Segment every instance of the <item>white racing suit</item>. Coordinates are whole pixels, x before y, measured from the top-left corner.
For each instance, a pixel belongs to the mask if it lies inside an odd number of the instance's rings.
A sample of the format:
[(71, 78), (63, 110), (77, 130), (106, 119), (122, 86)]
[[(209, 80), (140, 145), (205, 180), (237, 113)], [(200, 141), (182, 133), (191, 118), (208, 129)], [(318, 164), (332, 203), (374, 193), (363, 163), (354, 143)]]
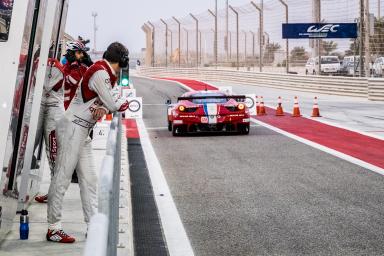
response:
[(62, 66), (56, 59), (49, 59), (43, 91), (38, 123), (37, 134), (35, 142), (35, 147), (36, 149), (41, 140), (41, 136), (43, 136), (45, 144), (46, 151), (52, 178), (55, 164), (55, 160), (57, 152), (57, 144), (55, 130), (57, 121), (63, 117), (64, 111), (64, 78)]
[(83, 78), (74, 98), (64, 116), (57, 122), (58, 146), (58, 151), (53, 179), (50, 186), (48, 194), (48, 217), (49, 229), (57, 230), (61, 229), (62, 205), (64, 195), (71, 181), (71, 178), (75, 168), (78, 176), (83, 210), (85, 222), (89, 223), (90, 219), (97, 211), (97, 177), (92, 154), (91, 140), (89, 134), (97, 121), (93, 119), (93, 112), (99, 108), (103, 108), (110, 112), (121, 111), (125, 111), (128, 107), (128, 101), (122, 98), (114, 92), (113, 88), (118, 78), (107, 61), (103, 60), (97, 62), (88, 69)]

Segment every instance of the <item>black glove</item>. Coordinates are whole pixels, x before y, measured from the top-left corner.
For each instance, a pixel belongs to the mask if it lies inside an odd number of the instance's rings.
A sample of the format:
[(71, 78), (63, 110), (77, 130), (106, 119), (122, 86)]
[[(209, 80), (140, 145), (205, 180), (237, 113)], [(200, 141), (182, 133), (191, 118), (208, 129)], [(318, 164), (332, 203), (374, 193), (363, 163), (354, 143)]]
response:
[(82, 63), (88, 67), (89, 67), (94, 64), (93, 63), (93, 62), (90, 57), (88, 53), (86, 52), (83, 53), (83, 59), (82, 57), (81, 63)]

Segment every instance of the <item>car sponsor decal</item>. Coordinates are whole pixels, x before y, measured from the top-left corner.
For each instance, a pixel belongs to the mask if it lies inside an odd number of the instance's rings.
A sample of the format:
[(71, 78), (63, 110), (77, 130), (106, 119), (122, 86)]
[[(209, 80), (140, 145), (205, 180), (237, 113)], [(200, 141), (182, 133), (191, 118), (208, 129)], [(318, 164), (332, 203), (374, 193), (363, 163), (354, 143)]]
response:
[(218, 105), (214, 103), (205, 103), (204, 105), (204, 109), (205, 115), (206, 115), (208, 119), (208, 123), (211, 124), (215, 124), (217, 123)]

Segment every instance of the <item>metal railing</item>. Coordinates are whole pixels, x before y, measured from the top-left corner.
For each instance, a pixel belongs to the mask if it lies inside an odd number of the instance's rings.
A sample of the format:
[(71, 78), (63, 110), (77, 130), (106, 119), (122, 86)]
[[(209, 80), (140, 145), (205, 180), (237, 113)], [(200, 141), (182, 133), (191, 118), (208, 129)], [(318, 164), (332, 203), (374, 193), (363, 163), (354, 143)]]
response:
[(148, 76), (157, 77), (187, 78), (208, 81), (228, 82), (235, 84), (244, 84), (258, 86), (309, 92), (348, 96), (361, 97), (368, 98), (372, 100), (384, 101), (384, 79), (372, 78), (341, 77), (329, 76), (312, 76), (289, 74), (258, 72), (237, 71), (221, 69), (171, 68), (157, 68), (140, 67), (137, 74)]
[(117, 255), (118, 236), (119, 216), (119, 204), (120, 184), (121, 162), (121, 113), (115, 115), (111, 123), (107, 143), (106, 154), (103, 160), (99, 178), (98, 203), (98, 213), (91, 218), (87, 239), (83, 256), (113, 256)]

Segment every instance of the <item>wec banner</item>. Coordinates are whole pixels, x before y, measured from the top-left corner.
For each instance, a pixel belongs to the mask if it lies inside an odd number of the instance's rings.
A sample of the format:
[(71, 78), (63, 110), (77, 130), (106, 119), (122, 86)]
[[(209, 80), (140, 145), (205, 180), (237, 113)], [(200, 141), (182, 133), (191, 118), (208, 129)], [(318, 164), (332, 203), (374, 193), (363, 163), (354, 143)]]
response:
[(358, 29), (356, 23), (292, 23), (288, 24), (282, 24), (282, 37), (285, 39), (306, 39), (329, 38), (357, 38), (357, 33)]

